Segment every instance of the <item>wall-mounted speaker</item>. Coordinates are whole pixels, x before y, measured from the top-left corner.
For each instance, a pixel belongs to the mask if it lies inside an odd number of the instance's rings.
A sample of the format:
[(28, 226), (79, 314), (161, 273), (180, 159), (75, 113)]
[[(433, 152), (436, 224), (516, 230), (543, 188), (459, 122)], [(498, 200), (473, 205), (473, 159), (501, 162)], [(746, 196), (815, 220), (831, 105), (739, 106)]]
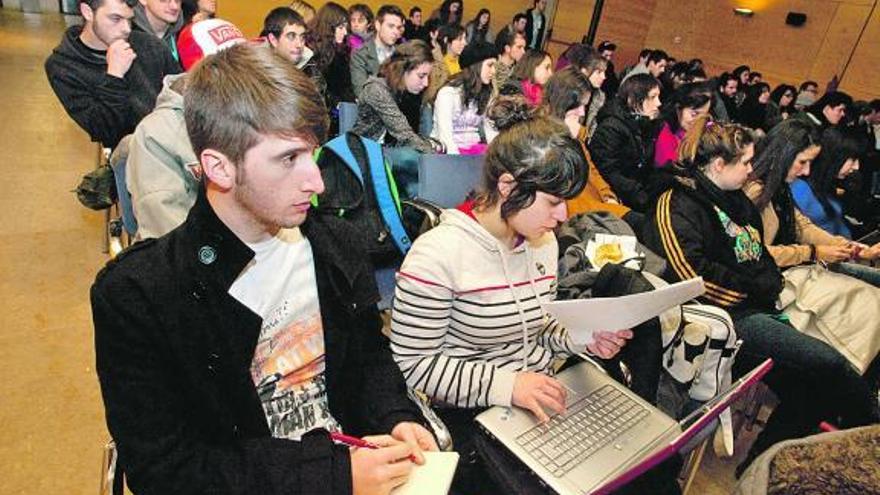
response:
[(788, 12), (786, 19), (786, 24), (791, 26), (800, 27), (806, 22), (807, 18), (806, 14), (802, 13), (794, 12)]

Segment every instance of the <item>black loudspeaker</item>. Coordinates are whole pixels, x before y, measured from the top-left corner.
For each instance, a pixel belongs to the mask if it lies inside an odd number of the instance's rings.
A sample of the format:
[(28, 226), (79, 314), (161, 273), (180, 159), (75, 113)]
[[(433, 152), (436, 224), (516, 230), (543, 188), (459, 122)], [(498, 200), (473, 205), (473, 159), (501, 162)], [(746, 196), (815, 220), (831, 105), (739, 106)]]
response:
[(799, 27), (803, 25), (806, 21), (807, 17), (805, 13), (792, 12), (788, 12), (786, 19), (786, 24), (792, 26)]

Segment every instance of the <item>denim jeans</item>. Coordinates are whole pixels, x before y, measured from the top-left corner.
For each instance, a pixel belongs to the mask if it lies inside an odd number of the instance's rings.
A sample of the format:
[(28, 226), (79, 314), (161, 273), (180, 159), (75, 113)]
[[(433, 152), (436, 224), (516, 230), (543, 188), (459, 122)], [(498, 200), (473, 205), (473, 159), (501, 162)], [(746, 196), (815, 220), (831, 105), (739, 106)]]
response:
[(829, 264), (829, 269), (832, 271), (848, 275), (863, 281), (876, 287), (880, 287), (880, 269), (856, 263), (846, 262), (837, 263)]
[(842, 427), (862, 426), (877, 420), (876, 401), (872, 399), (868, 384), (839, 352), (823, 342), (800, 332), (773, 314), (756, 313), (735, 319), (736, 331), (743, 344), (734, 362), (734, 378), (742, 376), (768, 357), (774, 359), (774, 367), (763, 380), (779, 398), (780, 403), (769, 418), (765, 427), (754, 443), (750, 455), (757, 455), (779, 441), (801, 437), (814, 432), (821, 421), (826, 420), (835, 424), (840, 418)]

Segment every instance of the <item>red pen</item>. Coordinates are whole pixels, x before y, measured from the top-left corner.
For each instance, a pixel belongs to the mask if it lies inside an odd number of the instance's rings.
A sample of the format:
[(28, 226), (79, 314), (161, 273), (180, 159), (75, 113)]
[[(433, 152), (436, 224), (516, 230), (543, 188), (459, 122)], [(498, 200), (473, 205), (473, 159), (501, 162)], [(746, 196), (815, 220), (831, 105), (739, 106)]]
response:
[[(379, 446), (363, 439), (347, 435), (337, 432), (330, 432), (330, 436), (333, 441), (350, 446), (361, 448), (376, 449), (380, 448)], [(416, 462), (416, 457), (410, 454), (409, 458), (412, 462)]]

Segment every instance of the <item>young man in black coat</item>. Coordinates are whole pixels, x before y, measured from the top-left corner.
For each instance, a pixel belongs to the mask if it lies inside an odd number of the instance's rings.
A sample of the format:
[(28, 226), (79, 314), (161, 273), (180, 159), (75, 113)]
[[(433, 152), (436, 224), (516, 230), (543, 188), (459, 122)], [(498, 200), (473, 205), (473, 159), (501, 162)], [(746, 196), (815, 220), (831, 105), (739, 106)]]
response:
[(60, 44), (46, 60), (45, 69), (51, 86), (67, 112), (90, 136), (92, 140), (112, 149), (122, 138), (132, 132), (139, 121), (153, 109), (165, 75), (180, 73), (180, 68), (168, 49), (153, 35), (131, 31), (134, 0), (81, 0), (79, 6), (85, 22), (83, 26), (73, 26), (66, 31)]
[[(165, 236), (137, 244), (108, 265), (98, 276), (91, 293), (95, 332), (97, 364), (109, 430), (116, 441), (128, 484), (134, 494), (385, 494), (406, 480), (414, 462), (423, 462), (422, 450), (436, 450), (436, 444), (415, 404), (408, 399), (402, 374), (392, 359), (375, 306), (378, 299), (372, 269), (350, 232), (327, 229), (319, 217), (306, 220), (311, 197), (325, 188), (312, 155), (327, 131), (327, 110), (310, 79), (270, 48), (241, 44), (204, 59), (189, 75), (184, 107), (187, 131), (202, 168), (203, 186), (186, 222)], [(367, 437), (378, 449), (350, 448), (332, 441), (330, 431)]]

